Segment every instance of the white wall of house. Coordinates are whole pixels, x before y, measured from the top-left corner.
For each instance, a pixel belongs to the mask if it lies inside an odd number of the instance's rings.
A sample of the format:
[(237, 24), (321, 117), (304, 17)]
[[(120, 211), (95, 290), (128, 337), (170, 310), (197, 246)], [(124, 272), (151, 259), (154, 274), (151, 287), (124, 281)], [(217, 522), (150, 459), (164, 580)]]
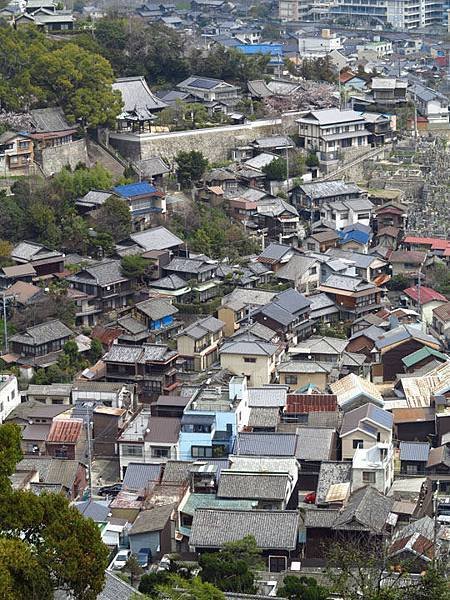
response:
[(5, 374), (7, 375), (0, 375), (0, 423), (3, 423), (9, 414), (19, 405), (21, 401), (18, 389), (18, 383), (17, 378), (13, 375)]
[(394, 478), (394, 454), (392, 445), (377, 445), (370, 448), (356, 450), (352, 464), (352, 492), (366, 485), (372, 485), (382, 493), (386, 495), (392, 485)]

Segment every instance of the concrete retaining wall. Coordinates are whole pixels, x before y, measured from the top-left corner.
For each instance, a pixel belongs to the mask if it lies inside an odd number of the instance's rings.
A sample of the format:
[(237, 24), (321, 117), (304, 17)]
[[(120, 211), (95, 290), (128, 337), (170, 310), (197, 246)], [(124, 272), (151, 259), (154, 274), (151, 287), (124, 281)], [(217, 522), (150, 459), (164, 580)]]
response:
[(229, 159), (232, 148), (252, 141), (259, 137), (267, 136), (275, 134), (292, 134), (297, 132), (297, 126), (295, 120), (299, 118), (300, 112), (282, 114), (282, 118), (266, 119), (249, 122), (242, 125), (233, 125), (177, 132), (153, 134), (120, 134), (111, 132), (109, 136), (109, 143), (120, 152), (122, 156), (132, 160), (139, 160), (158, 155), (171, 165), (178, 152), (196, 150), (201, 151), (212, 162)]
[(41, 165), (46, 176), (58, 173), (65, 167), (69, 165), (73, 170), (80, 162), (89, 165), (89, 162), (85, 138), (67, 144), (43, 149), (40, 155), (37, 159)]

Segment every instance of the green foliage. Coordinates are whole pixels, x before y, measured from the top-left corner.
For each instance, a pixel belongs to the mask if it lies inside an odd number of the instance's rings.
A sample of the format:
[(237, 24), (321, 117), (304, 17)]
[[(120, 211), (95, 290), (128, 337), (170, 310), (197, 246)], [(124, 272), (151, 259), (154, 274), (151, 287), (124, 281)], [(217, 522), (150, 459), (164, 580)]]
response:
[(7, 196), (5, 191), (1, 190), (0, 193), (0, 238), (6, 240), (15, 242), (23, 239), (25, 216), (23, 209), (19, 206), (17, 204), (12, 196)]
[(63, 194), (65, 198), (73, 200), (83, 197), (86, 193), (93, 189), (102, 190), (109, 190), (113, 184), (113, 180), (111, 175), (102, 165), (98, 164), (89, 169), (85, 167), (81, 166), (72, 171), (68, 168), (64, 168), (61, 172), (54, 176), (53, 181), (55, 188)]
[(408, 278), (404, 275), (400, 274), (396, 275), (394, 275), (387, 284), (388, 289), (394, 291), (402, 291), (409, 286), (409, 282)]
[(94, 364), (102, 357), (103, 353), (104, 353), (103, 348), (101, 341), (97, 338), (93, 338), (91, 342), (91, 347), (88, 354), (89, 356), (89, 360), (90, 360), (92, 364)]
[(300, 577), (289, 575), (284, 578), (282, 583), (277, 592), (278, 597), (286, 598), (289, 600), (328, 600), (330, 591), (324, 587), (318, 585), (316, 580), (311, 577)]
[(156, 594), (152, 597), (162, 600), (225, 600), (224, 594), (219, 590), (208, 582), (204, 582), (198, 577), (191, 580), (187, 580), (173, 574), (170, 579), (169, 583), (158, 586)]
[(319, 166), (319, 160), (316, 154), (314, 153), (309, 153), (306, 159), (306, 165), (310, 168), (315, 168)]
[(0, 501), (0, 554), (2, 558), (0, 568), (0, 581), (1, 597), (10, 600), (22, 600), (26, 598), (51, 598), (53, 589), (66, 589), (73, 594), (74, 600), (95, 600), (104, 585), (104, 570), (107, 566), (108, 550), (101, 540), (99, 528), (92, 520), (84, 518), (76, 508), (69, 506), (69, 501), (61, 494), (43, 494), (38, 496), (29, 491), (13, 490), (7, 476), (14, 472), (16, 463), (21, 458), (19, 429), (16, 425), (5, 424), (0, 426), (0, 482), (1, 486)]
[(128, 237), (131, 232), (131, 216), (129, 207), (126, 201), (114, 196), (109, 197), (97, 212), (95, 219), (97, 231), (103, 234), (107, 234), (115, 241), (119, 241)]
[(265, 173), (269, 180), (275, 180), (279, 181), (281, 180), (285, 180), (287, 176), (287, 161), (281, 157), (274, 160), (270, 163), (264, 166), (262, 170)]
[(141, 577), (138, 589), (141, 592), (152, 596), (156, 591), (159, 585), (160, 586), (168, 583), (170, 576), (168, 571), (162, 570), (164, 571), (156, 572), (146, 573)]
[(96, 126), (113, 122), (121, 108), (122, 102), (120, 96), (110, 88), (114, 78), (112, 66), (102, 57), (73, 43), (62, 44), (47, 37), (33, 28), (25, 28), (15, 29), (5, 24), (0, 26), (0, 104), (7, 110), (26, 110), (32, 106), (44, 103), (49, 105), (58, 104), (62, 106), (70, 122), (79, 122), (83, 125)]
[(253, 571), (261, 567), (262, 561), (260, 552), (253, 536), (246, 536), (242, 540), (226, 544), (223, 549), (218, 552), (202, 554), (199, 559), (199, 563), (202, 569), (201, 575), (204, 580), (213, 584), (221, 590), (231, 592), (252, 594), (254, 591), (254, 576)]
[(331, 58), (327, 55), (323, 57), (307, 59), (303, 59), (302, 63), (299, 70), (299, 74), (306, 79), (310, 80), (321, 81), (332, 83), (336, 83), (337, 77)]
[(121, 263), (121, 268), (124, 276), (131, 279), (140, 279), (145, 273), (148, 264), (146, 260), (142, 257), (138, 255), (130, 255), (122, 258)]
[(45, 369), (43, 368), (37, 370), (33, 378), (33, 383), (43, 385), (48, 385), (54, 383), (70, 383), (73, 379), (76, 373), (87, 367), (88, 363), (81, 355), (75, 341), (70, 340), (64, 345), (63, 352), (59, 355), (57, 363), (52, 365)]
[(448, 297), (450, 297), (450, 272), (448, 268), (443, 264), (437, 264), (434, 268), (432, 275), (433, 286), (435, 290), (443, 294)]
[(182, 151), (178, 153), (175, 159), (177, 164), (177, 178), (180, 183), (185, 186), (191, 184), (200, 180), (208, 166), (208, 162), (207, 160), (200, 151), (193, 150), (191, 151)]

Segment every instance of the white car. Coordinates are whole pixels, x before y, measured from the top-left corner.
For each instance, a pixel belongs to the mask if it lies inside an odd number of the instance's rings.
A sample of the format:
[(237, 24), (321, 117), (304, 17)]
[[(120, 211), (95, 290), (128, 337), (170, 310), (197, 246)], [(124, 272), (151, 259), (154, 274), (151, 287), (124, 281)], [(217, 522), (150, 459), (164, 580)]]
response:
[(125, 566), (129, 559), (131, 555), (131, 550), (127, 549), (121, 549), (117, 554), (114, 560), (112, 565), (113, 569), (121, 569)]

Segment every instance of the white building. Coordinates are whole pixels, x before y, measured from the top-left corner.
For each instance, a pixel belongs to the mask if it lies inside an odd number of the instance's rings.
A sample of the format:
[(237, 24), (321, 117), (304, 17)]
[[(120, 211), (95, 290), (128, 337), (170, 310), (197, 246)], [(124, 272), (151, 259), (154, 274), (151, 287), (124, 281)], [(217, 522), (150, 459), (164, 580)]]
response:
[(366, 121), (363, 115), (352, 110), (324, 109), (305, 113), (297, 122), (299, 126), (299, 146), (318, 155), (321, 171), (336, 168), (338, 161), (342, 159), (344, 154), (352, 150), (354, 151), (367, 149), (369, 145), (369, 137), (370, 133), (366, 127)]
[(378, 443), (370, 448), (357, 448), (354, 455), (352, 463), (352, 492), (366, 485), (372, 485), (382, 493), (387, 494), (391, 487), (394, 479), (394, 456), (392, 444), (384, 444)]
[(320, 215), (321, 219), (333, 222), (337, 230), (343, 229), (343, 228), (356, 223), (360, 223), (370, 227), (372, 212), (374, 206), (372, 202), (364, 197), (360, 199), (355, 199), (325, 203), (321, 207)]
[(18, 389), (18, 383), (17, 378), (13, 375), (5, 374), (0, 376), (0, 423), (3, 423), (9, 414), (19, 405), (21, 401)]
[(323, 29), (320, 36), (309, 36), (305, 37), (301, 36), (298, 39), (298, 51), (301, 57), (304, 58), (313, 57), (311, 58), (323, 57), (335, 50), (339, 50), (343, 48), (341, 38), (336, 36), (336, 34), (332, 34), (329, 29)]
[(430, 125), (435, 124), (442, 126), (442, 125), (449, 126), (449, 103), (447, 97), (440, 93), (432, 89), (415, 83), (408, 91), (409, 96), (416, 106), (419, 114), (427, 118)]
[(359, 0), (335, 0), (335, 5), (330, 9), (333, 16), (347, 17), (349, 19), (366, 23), (372, 22), (382, 24), (388, 23), (395, 29), (411, 29), (436, 24), (441, 25), (444, 17), (443, 12), (443, 4), (442, 0), (367, 0), (363, 3)]

